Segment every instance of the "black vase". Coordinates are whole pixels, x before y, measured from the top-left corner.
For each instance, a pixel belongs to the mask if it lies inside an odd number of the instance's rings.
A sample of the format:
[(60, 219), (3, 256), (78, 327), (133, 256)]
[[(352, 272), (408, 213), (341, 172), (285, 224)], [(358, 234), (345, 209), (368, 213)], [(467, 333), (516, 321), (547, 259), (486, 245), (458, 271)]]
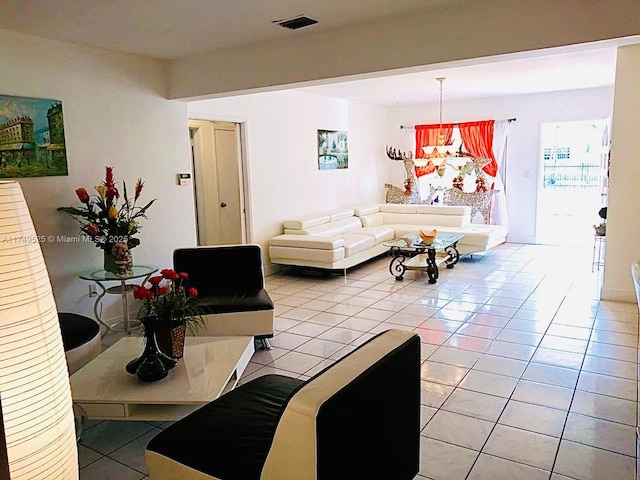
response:
[(155, 333), (156, 317), (146, 317), (141, 320), (144, 326), (145, 346), (144, 350), (141, 356), (129, 362), (125, 368), (128, 373), (135, 374), (140, 381), (145, 382), (150, 382), (159, 380), (166, 377), (169, 371), (177, 365), (177, 360), (168, 356), (161, 352), (157, 344)]

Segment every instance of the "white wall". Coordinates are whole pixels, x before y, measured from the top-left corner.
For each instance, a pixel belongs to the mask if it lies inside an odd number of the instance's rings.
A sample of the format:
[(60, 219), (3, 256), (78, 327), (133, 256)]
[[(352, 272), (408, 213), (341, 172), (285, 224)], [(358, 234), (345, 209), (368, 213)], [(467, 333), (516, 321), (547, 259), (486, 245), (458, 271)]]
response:
[[(250, 219), (252, 236), (251, 241), (262, 245), (266, 258), (268, 251), (268, 239), (282, 232), (282, 221), (292, 217), (342, 207), (384, 200), (384, 181), (382, 171), (386, 168), (384, 153), (387, 131), (387, 109), (379, 106), (310, 94), (292, 90), (189, 103), (190, 118), (234, 119), (245, 122), (251, 203)], [(318, 170), (317, 157), (317, 129), (344, 130), (348, 132), (349, 168), (341, 170)]]
[[(536, 203), (540, 160), (539, 153), (540, 123), (545, 122), (555, 122), (606, 118), (612, 114), (613, 91), (611, 87), (529, 95), (497, 97), (467, 101), (450, 102), (446, 101), (446, 82), (443, 105), (444, 122), (460, 122), (491, 119), (502, 120), (515, 117), (517, 121), (511, 123), (508, 144), (507, 174), (506, 191), (509, 211), (510, 233), (507, 241), (519, 243), (535, 243), (535, 232)], [(404, 139), (400, 125), (430, 124), (439, 122), (439, 104), (426, 104), (395, 107), (390, 109), (389, 118), (389, 140), (395, 147), (402, 147)], [(404, 170), (398, 167), (400, 178), (394, 179), (397, 185), (403, 180)]]
[(640, 135), (638, 131), (640, 124), (640, 96), (638, 90), (638, 78), (640, 78), (640, 44), (618, 48), (614, 106), (614, 113), (612, 121), (612, 135), (610, 181), (607, 222), (607, 236), (604, 281), (601, 295), (604, 299), (636, 302), (635, 291), (630, 271), (631, 263), (640, 259), (640, 195), (638, 194), (640, 182)]
[[(175, 246), (195, 245), (195, 221), (191, 188), (176, 186), (175, 173), (190, 170), (186, 104), (166, 100), (166, 78), (164, 65), (158, 61), (41, 39), (0, 30), (0, 54), (3, 72), (0, 76), (0, 94), (62, 100), (69, 171), (68, 176), (19, 179), (31, 211), (38, 234), (48, 236), (77, 235), (77, 224), (63, 213), (56, 211), (56, 206), (79, 205), (74, 190), (82, 185), (89, 191), (104, 180), (104, 166), (113, 166), (117, 181), (125, 180), (131, 189), (138, 177), (143, 177), (145, 183), (142, 200), (158, 199), (149, 210), (140, 235), (141, 245), (132, 251), (135, 263), (153, 263), (163, 268), (171, 265), (171, 254)], [(91, 243), (81, 244), (47, 242), (42, 245), (59, 311), (84, 313), (92, 316), (93, 299), (88, 299), (88, 283), (77, 278), (78, 271), (102, 266), (102, 252)], [(120, 311), (118, 296), (109, 295), (105, 318), (115, 317)]]

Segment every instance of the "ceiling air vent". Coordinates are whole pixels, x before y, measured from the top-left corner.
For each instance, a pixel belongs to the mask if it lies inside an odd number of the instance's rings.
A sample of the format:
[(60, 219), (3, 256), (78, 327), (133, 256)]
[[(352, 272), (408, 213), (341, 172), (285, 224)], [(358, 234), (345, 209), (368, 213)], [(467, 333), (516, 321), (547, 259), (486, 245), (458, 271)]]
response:
[(295, 30), (312, 25), (318, 23), (317, 20), (312, 19), (303, 15), (292, 18), (272, 21), (275, 23), (283, 27), (288, 29)]

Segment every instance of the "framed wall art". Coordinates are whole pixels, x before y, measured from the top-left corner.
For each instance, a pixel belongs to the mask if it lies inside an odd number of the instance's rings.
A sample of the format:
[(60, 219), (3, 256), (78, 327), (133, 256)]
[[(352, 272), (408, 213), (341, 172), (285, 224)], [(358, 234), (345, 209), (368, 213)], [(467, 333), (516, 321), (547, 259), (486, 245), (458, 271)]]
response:
[(344, 169), (348, 168), (348, 145), (347, 132), (343, 131), (327, 130), (318, 130), (318, 169), (323, 170)]
[(62, 102), (58, 100), (0, 95), (0, 178), (15, 178), (68, 175), (68, 171), (65, 142)]

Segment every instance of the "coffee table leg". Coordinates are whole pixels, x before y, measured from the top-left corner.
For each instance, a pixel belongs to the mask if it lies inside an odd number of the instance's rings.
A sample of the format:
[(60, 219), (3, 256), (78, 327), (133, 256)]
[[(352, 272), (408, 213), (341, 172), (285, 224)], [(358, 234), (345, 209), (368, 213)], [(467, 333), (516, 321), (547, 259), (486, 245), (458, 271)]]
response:
[(426, 272), (429, 278), (429, 284), (436, 284), (439, 274), (438, 267), (436, 261), (436, 252), (434, 248), (429, 248), (427, 252), (427, 263)]
[(456, 245), (457, 247), (457, 242), (445, 248), (445, 252), (449, 255), (449, 259), (446, 262), (446, 268), (450, 269), (454, 268), (454, 265), (458, 263), (459, 259), (459, 253), (457, 250)]
[(405, 257), (400, 250), (397, 250), (392, 248), (391, 253), (393, 256), (389, 266), (389, 271), (398, 281), (403, 280), (404, 274), (406, 270), (404, 263)]

